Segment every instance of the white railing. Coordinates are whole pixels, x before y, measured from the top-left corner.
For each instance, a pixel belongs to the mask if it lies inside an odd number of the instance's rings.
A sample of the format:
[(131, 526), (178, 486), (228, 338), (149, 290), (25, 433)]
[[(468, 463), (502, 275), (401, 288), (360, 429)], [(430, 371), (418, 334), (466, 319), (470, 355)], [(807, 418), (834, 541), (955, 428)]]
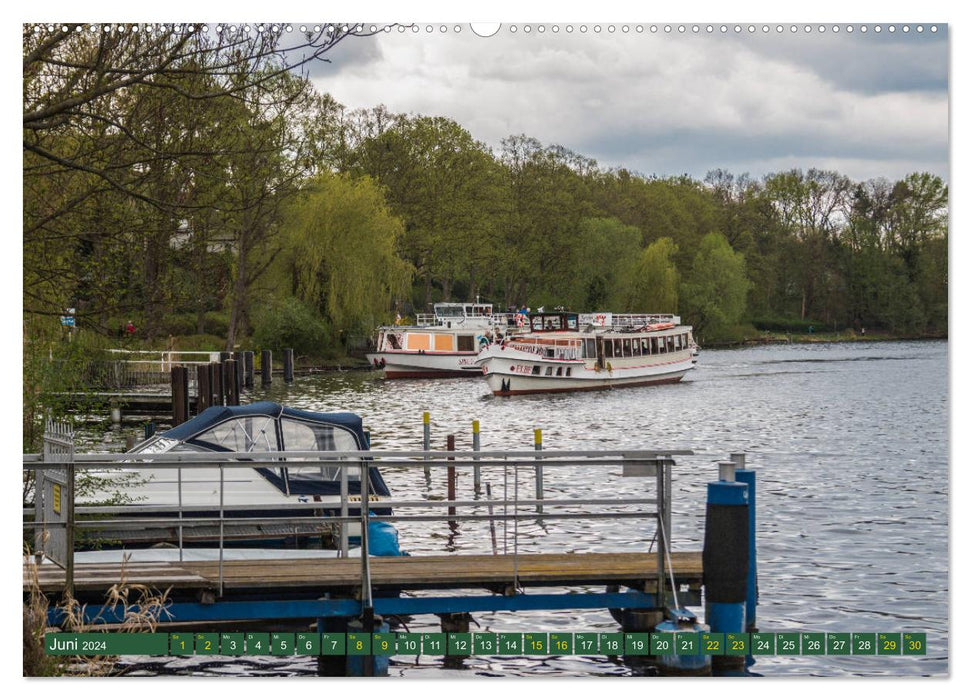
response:
[(203, 365), (220, 361), (220, 353), (216, 351), (200, 351), (166, 350), (162, 351), (146, 350), (110, 349), (106, 351), (118, 359), (128, 362), (155, 368), (159, 372), (170, 372), (173, 366), (184, 366)]
[(545, 339), (521, 338), (514, 338), (506, 343), (505, 347), (524, 352), (534, 354), (544, 359), (567, 360), (575, 360), (582, 359), (582, 341), (578, 340), (552, 342)]

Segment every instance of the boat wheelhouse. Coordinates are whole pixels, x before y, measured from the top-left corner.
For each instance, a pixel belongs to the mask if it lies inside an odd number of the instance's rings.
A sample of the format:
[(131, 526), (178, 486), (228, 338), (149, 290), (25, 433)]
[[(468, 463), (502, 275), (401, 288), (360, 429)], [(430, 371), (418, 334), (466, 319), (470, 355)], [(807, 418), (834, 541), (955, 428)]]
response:
[(383, 369), (385, 378), (418, 378), (478, 376), (481, 370), (474, 364), (479, 351), (516, 327), (513, 314), (494, 314), (492, 305), (481, 303), (439, 303), (434, 305), (434, 314), (418, 314), (415, 326), (385, 326), (378, 329), (373, 351), (365, 355), (375, 369)]
[[(222, 512), (226, 518), (251, 518), (246, 524), (224, 526), (222, 535), (225, 541), (250, 546), (281, 546), (329, 540), (332, 533), (329, 524), (273, 524), (276, 517), (294, 516), (288, 505), (296, 503), (320, 503), (320, 514), (332, 515), (340, 513), (342, 472), (346, 470), (348, 500), (359, 500), (361, 469), (368, 468), (369, 498), (377, 501), (391, 494), (377, 467), (369, 466), (366, 454), (370, 446), (359, 416), (352, 413), (321, 413), (299, 410), (264, 401), (242, 406), (210, 407), (187, 422), (152, 437), (133, 448), (130, 454), (147, 455), (186, 452), (221, 452), (248, 453), (260, 466), (219, 470), (218, 466), (193, 468), (152, 468), (151, 463), (142, 463), (136, 471), (122, 468), (98, 474), (103, 477), (115, 477), (127, 471), (131, 475), (124, 489), (136, 512), (143, 506), (149, 507), (139, 519), (161, 518), (158, 527), (150, 524), (137, 530), (114, 528), (109, 520), (97, 532), (100, 539), (121, 542), (125, 547), (152, 546), (180, 541), (202, 547), (214, 544), (213, 526), (171, 526), (180, 507), (184, 518), (212, 518)], [(326, 465), (315, 459), (312, 464), (301, 464), (302, 458), (274, 456), (283, 452), (343, 452)], [(359, 535), (360, 527), (350, 528), (350, 536)], [(346, 454), (361, 452), (360, 459)]]
[(528, 331), (483, 349), (476, 361), (494, 394), (502, 395), (593, 390), (678, 382), (694, 366), (697, 349), (690, 326), (681, 325), (679, 316), (658, 314), (582, 314), (558, 312), (530, 314), (528, 321)]

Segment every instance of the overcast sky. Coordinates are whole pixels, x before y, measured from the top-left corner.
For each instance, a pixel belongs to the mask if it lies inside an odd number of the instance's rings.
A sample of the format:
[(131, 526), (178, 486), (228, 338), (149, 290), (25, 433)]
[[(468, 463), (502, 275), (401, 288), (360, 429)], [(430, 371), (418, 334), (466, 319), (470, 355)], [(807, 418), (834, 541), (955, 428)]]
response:
[(345, 41), (329, 55), (332, 63), (315, 65), (312, 76), (317, 87), (351, 109), (384, 105), (393, 112), (451, 117), (491, 148), (511, 134), (526, 134), (546, 144), (555, 143), (597, 160), (602, 167), (624, 167), (648, 175), (689, 175), (701, 178), (714, 167), (755, 176), (795, 167), (835, 169), (857, 180), (875, 177), (898, 178), (919, 169), (948, 177), (948, 45), (946, 24), (933, 34), (926, 23), (921, 34), (913, 24), (905, 34), (900, 24), (876, 34), (872, 23), (864, 35), (858, 24), (850, 34), (843, 23), (835, 34), (830, 23), (807, 34), (803, 23), (794, 34), (788, 24), (780, 35), (773, 23), (765, 34), (760, 23), (752, 35), (744, 23), (740, 33), (700, 24), (697, 35), (687, 23), (684, 33), (639, 25), (600, 24), (601, 32), (560, 23), (555, 34), (550, 23), (541, 34), (538, 24), (517, 24), (515, 34), (508, 23), (489, 39), (475, 35), (467, 24), (441, 33), (440, 25)]

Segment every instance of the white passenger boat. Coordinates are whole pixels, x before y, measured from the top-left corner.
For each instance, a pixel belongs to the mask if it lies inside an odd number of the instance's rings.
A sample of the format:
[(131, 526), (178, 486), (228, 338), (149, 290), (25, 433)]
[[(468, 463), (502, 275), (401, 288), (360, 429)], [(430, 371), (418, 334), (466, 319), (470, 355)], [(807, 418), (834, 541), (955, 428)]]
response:
[(531, 314), (528, 319), (528, 331), (482, 349), (476, 361), (494, 394), (503, 395), (591, 390), (678, 382), (694, 365), (698, 350), (690, 326), (682, 325), (678, 316), (651, 314), (583, 314), (558, 312)]
[(383, 369), (385, 378), (433, 378), (463, 376), (478, 376), (482, 371), (475, 364), (479, 351), (516, 329), (515, 314), (494, 314), (492, 305), (480, 303), (439, 303), (434, 305), (434, 314), (418, 314), (415, 325), (384, 326), (378, 329), (374, 350), (365, 356), (375, 369)]

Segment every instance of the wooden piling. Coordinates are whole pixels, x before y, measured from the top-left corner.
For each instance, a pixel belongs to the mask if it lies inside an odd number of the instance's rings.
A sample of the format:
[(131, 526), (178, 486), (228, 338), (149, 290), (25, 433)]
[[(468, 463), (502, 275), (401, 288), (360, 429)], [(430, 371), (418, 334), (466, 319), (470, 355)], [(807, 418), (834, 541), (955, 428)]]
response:
[[(456, 474), (454, 464), (454, 457), (448, 457), (449, 465), (447, 468), (447, 498), (450, 503), (456, 501)], [(451, 452), (455, 452), (455, 436), (451, 434), (447, 436), (447, 451)], [(448, 515), (453, 516), (457, 513), (454, 506), (448, 506)], [(455, 521), (449, 521), (450, 526), (456, 526)]]
[(173, 427), (188, 421), (189, 413), (188, 373), (186, 368), (182, 366), (176, 366), (171, 369), (172, 406), (173, 416)]
[(233, 353), (233, 359), (236, 363), (234, 376), (235, 378), (235, 385), (237, 399), (241, 398), (243, 386), (244, 386), (245, 362), (245, 354), (241, 351), (237, 351)]
[(243, 353), (244, 357), (244, 387), (251, 390), (254, 386), (254, 351), (246, 351)]
[(199, 365), (196, 367), (197, 373), (196, 415), (198, 415), (210, 406), (212, 394), (210, 381), (211, 375), (210, 365)]
[(284, 375), (284, 381), (288, 383), (293, 382), (294, 374), (294, 363), (293, 348), (284, 348), (283, 353)]
[(260, 365), (261, 377), (261, 386), (265, 387), (271, 385), (272, 379), (272, 354), (271, 350), (261, 350), (261, 361)]
[(237, 382), (237, 364), (235, 360), (230, 359), (223, 362), (223, 376), (225, 384), (226, 406), (239, 406), (239, 390)]
[[(544, 487), (543, 482), (543, 468), (539, 460), (539, 456), (537, 456), (537, 462), (535, 468), (535, 483), (536, 499), (538, 502), (536, 507), (537, 513), (543, 513), (543, 506), (542, 504)], [(534, 445), (537, 452), (542, 452), (542, 430), (538, 428), (534, 430)]]
[(218, 365), (220, 405), (231, 405), (229, 402), (229, 378), (227, 365), (226, 361), (221, 361)]
[(225, 393), (224, 370), (222, 362), (211, 364), (213, 376), (213, 385), (214, 405), (221, 406), (225, 406)]

